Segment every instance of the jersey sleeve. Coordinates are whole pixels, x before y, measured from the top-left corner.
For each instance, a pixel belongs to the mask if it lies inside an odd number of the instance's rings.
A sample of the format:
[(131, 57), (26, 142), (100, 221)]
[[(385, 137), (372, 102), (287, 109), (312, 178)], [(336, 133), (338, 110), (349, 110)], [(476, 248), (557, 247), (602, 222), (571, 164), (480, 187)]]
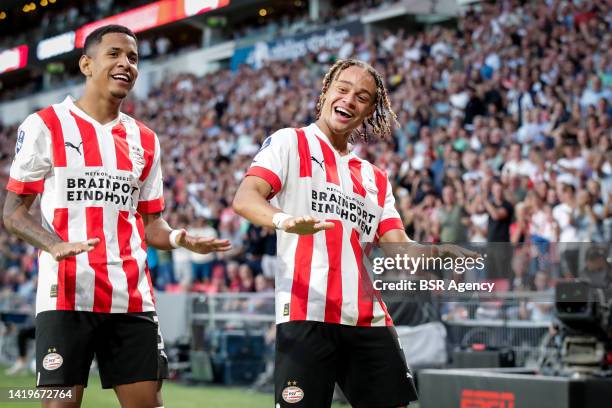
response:
[(26, 118), (24, 122), (18, 127), (14, 159), (11, 166), (9, 179), (6, 189), (17, 194), (34, 194), (43, 192), (45, 178), (52, 169), (52, 153), (51, 138), (49, 132), (40, 118), (37, 114), (32, 114)]
[(377, 236), (380, 238), (387, 232), (394, 229), (399, 229), (404, 230), (404, 227), (398, 211), (395, 207), (395, 196), (394, 198), (392, 187), (389, 181), (387, 180), (386, 192), (384, 205), (380, 221), (377, 230)]
[(147, 214), (152, 213), (157, 213), (163, 211), (165, 206), (163, 194), (163, 183), (161, 167), (161, 155), (160, 144), (156, 135), (155, 138), (155, 149), (150, 169), (141, 187), (137, 211), (141, 213)]
[(286, 181), (291, 154), (291, 150), (294, 143), (291, 133), (281, 130), (268, 137), (263, 143), (259, 151), (254, 158), (250, 167), (245, 177), (252, 176), (260, 177), (270, 184), (272, 190), (270, 194), (267, 198), (269, 200), (281, 191)]

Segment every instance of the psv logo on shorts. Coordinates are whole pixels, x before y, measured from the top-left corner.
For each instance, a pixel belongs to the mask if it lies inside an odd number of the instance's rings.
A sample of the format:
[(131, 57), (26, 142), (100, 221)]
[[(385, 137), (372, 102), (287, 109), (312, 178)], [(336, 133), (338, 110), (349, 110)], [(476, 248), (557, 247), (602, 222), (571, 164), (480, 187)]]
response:
[(59, 354), (55, 352), (50, 352), (50, 353), (46, 355), (43, 359), (42, 365), (44, 369), (48, 371), (52, 371), (58, 369), (63, 363), (63, 357)]
[(297, 382), (289, 382), (289, 386), (283, 389), (282, 393), (282, 397), (285, 402), (293, 404), (298, 402), (302, 400), (304, 396), (304, 393), (302, 389), (296, 386)]

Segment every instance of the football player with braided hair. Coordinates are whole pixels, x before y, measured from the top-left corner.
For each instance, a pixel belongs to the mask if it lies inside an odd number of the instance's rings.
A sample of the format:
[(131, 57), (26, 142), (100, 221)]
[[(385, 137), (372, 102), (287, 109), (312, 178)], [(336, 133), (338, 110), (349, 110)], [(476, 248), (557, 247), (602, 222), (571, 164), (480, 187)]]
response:
[(316, 122), (299, 129), (281, 129), (266, 139), (237, 191), (233, 205), (237, 212), (255, 224), (277, 229), (277, 253), (281, 263), (276, 279), (276, 322), (275, 407), (316, 408), (330, 407), (335, 383), (339, 384), (352, 406), (389, 408), (404, 407), (418, 398), (390, 315), (364, 267), (364, 244), (411, 242), (405, 233), (386, 172), (354, 154), (351, 141), (370, 137), (383, 138), (389, 136), (396, 121), (382, 76), (366, 62), (350, 59), (337, 61), (324, 77), (322, 90), (316, 106)]

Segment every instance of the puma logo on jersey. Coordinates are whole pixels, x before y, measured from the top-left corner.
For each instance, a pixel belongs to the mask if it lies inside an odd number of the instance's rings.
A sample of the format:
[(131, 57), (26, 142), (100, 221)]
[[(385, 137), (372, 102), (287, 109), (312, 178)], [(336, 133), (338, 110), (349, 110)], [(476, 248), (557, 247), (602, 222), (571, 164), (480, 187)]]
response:
[(313, 156), (311, 156), (311, 160), (318, 164), (321, 168), (322, 169), (324, 169), (323, 165), (324, 161), (325, 160), (321, 160), (320, 162)]
[(80, 148), (83, 143), (82, 141), (78, 146), (76, 146), (70, 142), (65, 142), (65, 147), (70, 147), (76, 150), (79, 154), (80, 155), (82, 155)]

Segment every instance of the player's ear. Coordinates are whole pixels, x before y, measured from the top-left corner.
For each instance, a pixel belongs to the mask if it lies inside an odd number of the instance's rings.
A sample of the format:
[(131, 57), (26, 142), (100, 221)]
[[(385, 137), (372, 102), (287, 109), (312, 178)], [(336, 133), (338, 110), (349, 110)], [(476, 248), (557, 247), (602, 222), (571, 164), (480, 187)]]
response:
[(80, 57), (79, 62), (79, 67), (81, 72), (87, 77), (91, 77), (92, 75), (92, 59), (89, 55), (84, 54)]

